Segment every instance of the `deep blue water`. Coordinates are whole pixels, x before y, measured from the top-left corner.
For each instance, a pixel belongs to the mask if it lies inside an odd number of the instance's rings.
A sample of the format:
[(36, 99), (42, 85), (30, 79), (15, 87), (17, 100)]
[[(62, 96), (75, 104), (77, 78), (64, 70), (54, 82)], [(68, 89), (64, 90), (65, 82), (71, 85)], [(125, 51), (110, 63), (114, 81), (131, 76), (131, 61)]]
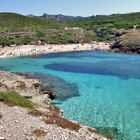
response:
[(36, 77), (44, 82), (48, 82), (54, 85), (54, 89), (57, 91), (60, 96), (58, 100), (53, 101), (53, 103), (58, 105), (64, 110), (66, 118), (76, 120), (83, 124), (87, 124), (94, 127), (103, 132), (113, 135), (115, 140), (140, 140), (140, 55), (129, 55), (95, 52), (86, 52), (78, 53), (73, 53), (46, 54), (35, 56), (30, 56), (14, 58), (0, 59), (0, 69), (9, 71), (18, 72), (27, 72), (36, 73)]

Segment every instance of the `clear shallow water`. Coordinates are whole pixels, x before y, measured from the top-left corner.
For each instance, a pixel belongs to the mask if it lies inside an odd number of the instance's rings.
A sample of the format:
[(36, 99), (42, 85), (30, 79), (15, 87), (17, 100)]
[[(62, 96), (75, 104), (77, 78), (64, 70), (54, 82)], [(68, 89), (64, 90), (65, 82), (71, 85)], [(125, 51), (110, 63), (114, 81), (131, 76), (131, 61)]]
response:
[[(59, 99), (53, 102), (59, 106), (64, 110), (66, 118), (76, 120), (84, 124), (87, 124), (91, 126), (96, 127), (103, 132), (108, 131), (108, 133), (114, 135), (115, 139), (120, 140), (140, 140), (140, 55), (129, 55), (115, 54), (91, 52), (83, 52), (81, 53), (72, 53), (54, 54), (34, 56), (16, 58), (4, 59), (0, 59), (0, 69), (9, 71), (20, 72), (25, 72), (40, 73), (40, 80), (48, 82), (47, 77), (55, 86), (55, 88), (61, 95)], [(50, 74), (49, 77), (45, 74)]]

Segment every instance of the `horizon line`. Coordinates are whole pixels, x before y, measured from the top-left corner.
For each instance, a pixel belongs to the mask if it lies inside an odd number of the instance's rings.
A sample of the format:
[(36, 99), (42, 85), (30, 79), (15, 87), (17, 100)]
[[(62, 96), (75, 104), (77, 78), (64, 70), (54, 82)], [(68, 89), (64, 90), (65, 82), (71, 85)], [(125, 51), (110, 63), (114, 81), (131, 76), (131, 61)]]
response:
[(105, 14), (96, 14), (98, 15), (95, 14), (87, 16), (77, 15), (76, 16), (72, 15), (69, 15), (65, 14), (67, 15), (60, 13), (62, 14), (58, 13), (60, 14), (52, 14), (45, 12), (43, 13), (42, 11), (42, 14), (38, 14), (36, 15), (31, 13), (29, 14), (24, 14), (20, 12), (6, 11), (0, 11), (0, 13), (8, 13), (19, 14), (25, 16), (31, 15), (36, 16), (42, 16), (43, 14), (54, 15), (61, 15), (66, 16), (79, 17), (85, 17), (98, 16), (107, 16), (121, 14), (119, 15), (123, 14), (127, 14), (136, 13), (140, 13), (140, 11), (136, 11), (126, 12), (122, 12), (118, 13), (120, 12), (117, 13)]

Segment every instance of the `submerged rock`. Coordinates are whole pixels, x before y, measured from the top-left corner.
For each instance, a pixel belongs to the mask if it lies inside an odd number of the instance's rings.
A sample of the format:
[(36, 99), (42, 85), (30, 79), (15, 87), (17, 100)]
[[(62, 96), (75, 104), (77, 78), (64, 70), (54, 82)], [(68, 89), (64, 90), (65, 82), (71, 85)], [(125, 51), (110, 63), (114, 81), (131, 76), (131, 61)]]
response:
[[(41, 94), (47, 94), (48, 96), (51, 100), (55, 99), (59, 96), (54, 92), (53, 87), (53, 86), (49, 84), (45, 83), (43, 83), (38, 81), (33, 83), (32, 82), (32, 87), (37, 90), (39, 90), (37, 91)], [(32, 79), (34, 77), (33, 74), (27, 73), (15, 73), (18, 75), (23, 76), (28, 79)], [(36, 79), (35, 77), (34, 79)]]
[(55, 99), (57, 96), (57, 100), (63, 100), (61, 101), (68, 99), (72, 97), (80, 96), (78, 88), (76, 85), (77, 84), (67, 82), (63, 79), (59, 77), (48, 74), (34, 73), (16, 73), (19, 75), (25, 76), (26, 78), (31, 79), (37, 79), (43, 83), (41, 89), (41, 90), (45, 89), (49, 89), (45, 91), (49, 93), (50, 96), (50, 92), (47, 91), (53, 91), (53, 94), (51, 92), (51, 96), (52, 95), (54, 95)]

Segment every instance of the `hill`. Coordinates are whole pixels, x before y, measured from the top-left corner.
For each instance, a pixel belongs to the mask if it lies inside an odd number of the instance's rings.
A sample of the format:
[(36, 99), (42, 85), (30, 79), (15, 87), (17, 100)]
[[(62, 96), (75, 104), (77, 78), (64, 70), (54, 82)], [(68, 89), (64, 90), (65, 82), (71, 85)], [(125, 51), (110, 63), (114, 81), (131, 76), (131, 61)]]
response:
[[(36, 44), (40, 43), (43, 44), (47, 43), (54, 44), (80, 43), (87, 43), (93, 41), (108, 41), (115, 42), (115, 46), (116, 46), (116, 42), (120, 44), (116, 47), (121, 46), (125, 43), (125, 47), (126, 46), (130, 45), (130, 41), (132, 42), (131, 45), (136, 45), (133, 43), (137, 42), (136, 46), (140, 46), (139, 39), (136, 38), (133, 42), (133, 33), (135, 35), (134, 29), (135, 30), (137, 30), (137, 35), (139, 35), (140, 21), (140, 12), (136, 12), (138, 13), (117, 14), (107, 15), (99, 15), (88, 17), (76, 17), (61, 15), (62, 14), (57, 15), (53, 15), (43, 14), (43, 16), (37, 16), (39, 17), (32, 15), (26, 16), (14, 13), (0, 13), (0, 43), (2, 46), (14, 44)], [(129, 33), (130, 32), (131, 32), (131, 36), (128, 35)], [(128, 40), (127, 39), (128, 36), (129, 36)], [(114, 46), (111, 48), (115, 48)]]
[(99, 15), (88, 17), (76, 17), (60, 15), (49, 15), (45, 13), (41, 16), (38, 17), (33, 15), (25, 16), (19, 14), (13, 13), (0, 13), (0, 32), (14, 32), (19, 31), (19, 32), (23, 31), (27, 31), (44, 30), (50, 28), (54, 29), (58, 29), (68, 27), (77, 27), (88, 30), (100, 30), (98, 29), (108, 30), (125, 29), (129, 29), (134, 27), (134, 25), (137, 25), (138, 29), (140, 26), (140, 14), (139, 12), (137, 13), (122, 14), (104, 15)]
[(116, 30), (114, 29), (120, 29), (124, 28), (126, 29), (133, 28), (134, 25), (136, 25), (140, 26), (140, 12), (135, 13), (121, 14), (104, 15), (98, 15), (85, 18), (81, 20), (77, 19), (75, 21), (71, 21), (70, 23), (70, 20), (68, 21), (71, 26), (76, 26), (89, 30), (94, 29), (92, 30), (103, 29), (108, 30), (112, 29)]
[(54, 21), (53, 20), (49, 21), (48, 21), (44, 19), (42, 19), (38, 17), (29, 17), (14, 13), (0, 13), (0, 33), (11, 32), (18, 32), (27, 31), (27, 32), (40, 30), (44, 30), (50, 28), (56, 29), (60, 29), (61, 28), (61, 24)]

